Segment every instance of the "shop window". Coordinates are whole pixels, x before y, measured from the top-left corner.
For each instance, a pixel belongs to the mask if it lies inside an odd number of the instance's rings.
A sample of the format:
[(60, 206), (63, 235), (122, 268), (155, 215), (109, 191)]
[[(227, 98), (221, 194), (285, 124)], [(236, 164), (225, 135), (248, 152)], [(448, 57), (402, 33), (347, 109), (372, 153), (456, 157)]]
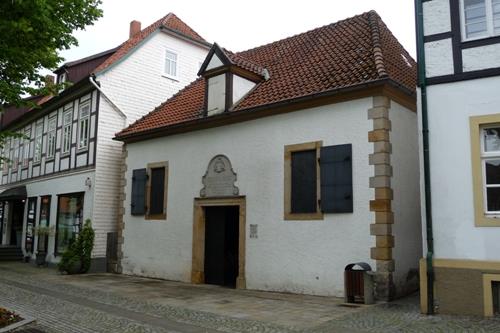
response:
[(352, 177), (352, 149), (351, 144), (321, 147), (321, 141), (301, 144), (285, 146), (285, 220), (314, 220), (323, 218), (323, 213), (349, 213), (353, 211)]
[(27, 217), (26, 222), (25, 246), (26, 253), (33, 253), (34, 245), (34, 229), (36, 221), (37, 198), (33, 197), (28, 199)]
[[(48, 227), (50, 224), (50, 214), (51, 196), (42, 196), (41, 201), (39, 219), (38, 225), (41, 227)], [(43, 252), (47, 252), (48, 246), (48, 235), (43, 236), (39, 236), (37, 243), (37, 251)]]
[(70, 243), (76, 236), (80, 230), (82, 223), (83, 213), (84, 193), (75, 193), (71, 194), (58, 195), (58, 209), (56, 227), (56, 253), (60, 254), (64, 252)]

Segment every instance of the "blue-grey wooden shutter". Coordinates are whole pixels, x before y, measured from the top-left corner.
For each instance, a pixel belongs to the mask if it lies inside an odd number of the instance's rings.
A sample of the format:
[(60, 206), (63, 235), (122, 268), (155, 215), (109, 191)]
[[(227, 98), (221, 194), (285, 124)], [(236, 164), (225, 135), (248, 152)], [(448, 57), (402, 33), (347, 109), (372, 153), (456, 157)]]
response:
[(131, 206), (131, 215), (144, 215), (146, 210), (145, 196), (147, 177), (147, 171), (144, 167), (144, 169), (137, 169), (133, 170), (132, 183)]
[(352, 145), (349, 144), (322, 147), (320, 154), (320, 170), (321, 192), (321, 210), (325, 213), (346, 213), (353, 212), (353, 199), (352, 176)]

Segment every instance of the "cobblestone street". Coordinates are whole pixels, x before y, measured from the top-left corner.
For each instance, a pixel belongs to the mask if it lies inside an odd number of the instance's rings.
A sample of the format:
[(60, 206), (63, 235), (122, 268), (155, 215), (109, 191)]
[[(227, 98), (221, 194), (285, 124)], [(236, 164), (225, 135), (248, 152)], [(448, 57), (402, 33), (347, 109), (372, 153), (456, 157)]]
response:
[(418, 298), (414, 296), (393, 303), (357, 308), (340, 306), (342, 299), (310, 296), (235, 290), (203, 285), (199, 286), (160, 280), (105, 274), (74, 276), (63, 276), (50, 269), (38, 269), (25, 263), (0, 264), (0, 305), (37, 319), (35, 323), (16, 332), (208, 332), (325, 332), (496, 332), (500, 332), (500, 318), (485, 320), (481, 318), (442, 316), (431, 317), (420, 315), (418, 309)]

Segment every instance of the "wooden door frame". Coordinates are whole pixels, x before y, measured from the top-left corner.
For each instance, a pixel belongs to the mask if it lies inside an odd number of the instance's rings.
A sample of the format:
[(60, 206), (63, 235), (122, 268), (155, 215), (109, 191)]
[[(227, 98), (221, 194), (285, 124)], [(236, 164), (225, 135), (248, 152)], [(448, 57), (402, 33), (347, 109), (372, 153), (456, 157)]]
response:
[(246, 289), (245, 263), (246, 235), (246, 196), (236, 196), (238, 197), (218, 198), (194, 198), (194, 205), (193, 234), (192, 264), (191, 279), (192, 284), (203, 284), (205, 281), (204, 271), (205, 239), (205, 207), (224, 206), (239, 206), (239, 237), (238, 260), (238, 276), (236, 280), (236, 289)]

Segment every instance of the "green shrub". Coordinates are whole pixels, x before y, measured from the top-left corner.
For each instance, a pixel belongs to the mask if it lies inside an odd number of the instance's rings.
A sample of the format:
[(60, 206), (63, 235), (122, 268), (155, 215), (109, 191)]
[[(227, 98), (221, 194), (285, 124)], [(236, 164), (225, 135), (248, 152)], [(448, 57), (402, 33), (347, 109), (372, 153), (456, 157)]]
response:
[(69, 245), (62, 255), (61, 261), (59, 262), (58, 267), (61, 272), (65, 272), (69, 274), (82, 274), (89, 271), (91, 262), (91, 253), (93, 248), (95, 235), (94, 231), (91, 226), (91, 220), (87, 219), (82, 229), (76, 238), (71, 240)]

